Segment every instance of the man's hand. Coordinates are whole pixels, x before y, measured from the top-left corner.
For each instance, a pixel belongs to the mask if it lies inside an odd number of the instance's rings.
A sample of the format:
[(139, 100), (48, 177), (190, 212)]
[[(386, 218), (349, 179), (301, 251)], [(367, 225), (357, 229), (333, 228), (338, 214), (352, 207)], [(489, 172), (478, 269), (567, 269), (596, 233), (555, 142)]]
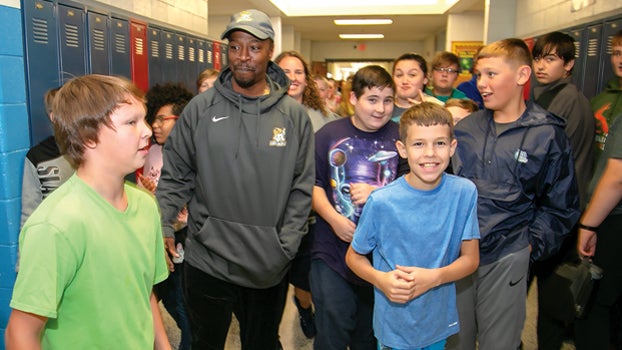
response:
[(164, 239), (165, 253), (166, 260), (168, 268), (170, 272), (174, 272), (174, 264), (170, 258), (170, 256), (172, 256), (176, 258), (180, 257), (176, 250), (175, 243), (175, 241), (173, 237), (165, 237)]

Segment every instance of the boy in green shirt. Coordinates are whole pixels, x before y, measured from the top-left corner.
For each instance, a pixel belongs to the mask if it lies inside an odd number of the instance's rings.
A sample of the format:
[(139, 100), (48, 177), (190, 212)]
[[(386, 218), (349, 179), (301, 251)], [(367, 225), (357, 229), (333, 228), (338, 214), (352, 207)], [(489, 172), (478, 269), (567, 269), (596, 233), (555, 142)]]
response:
[(8, 322), (5, 337), (6, 349), (170, 349), (152, 286), (168, 277), (157, 205), (153, 197), (142, 191), (124, 183), (124, 177), (144, 164), (151, 131), (145, 121), (145, 107), (142, 93), (129, 81), (122, 78), (97, 75), (88, 75), (72, 79), (63, 86), (54, 100), (55, 132), (62, 153), (66, 154), (76, 173), (44, 201), (26, 222), (20, 235), (20, 270), (10, 305), (13, 309)]

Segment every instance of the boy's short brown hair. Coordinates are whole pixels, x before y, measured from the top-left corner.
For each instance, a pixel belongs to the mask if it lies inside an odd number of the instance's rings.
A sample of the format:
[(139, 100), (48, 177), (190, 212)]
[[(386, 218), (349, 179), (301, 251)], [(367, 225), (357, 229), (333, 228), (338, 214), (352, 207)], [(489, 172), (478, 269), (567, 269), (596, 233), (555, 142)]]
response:
[(52, 106), (54, 98), (60, 88), (58, 86), (57, 88), (53, 88), (46, 91), (44, 95), (44, 104), (46, 111), (47, 115), (51, 115), (52, 111)]
[(422, 103), (414, 105), (404, 112), (400, 119), (399, 128), (400, 138), (402, 142), (406, 142), (409, 127), (414, 124), (421, 126), (445, 125), (449, 126), (449, 135), (451, 140), (455, 139), (454, 132), (454, 124), (452, 115), (446, 108), (436, 103), (430, 102), (422, 102)]
[(622, 30), (618, 30), (613, 36), (611, 40), (611, 46), (622, 46)]
[(431, 68), (433, 69), (438, 68), (444, 66), (448, 66), (455, 65), (460, 72), (460, 62), (458, 56), (451, 52), (444, 51), (436, 54), (431, 62)]
[(376, 65), (370, 65), (360, 68), (354, 75), (352, 82), (352, 90), (358, 100), (365, 92), (365, 88), (371, 89), (375, 87), (380, 89), (389, 88), (394, 92), (396, 91), (396, 85), (391, 75), (382, 66)]
[(526, 65), (532, 68), (532, 57), (529, 48), (523, 40), (516, 38), (509, 38), (507, 39), (499, 40), (483, 47), (476, 56), (474, 60), (476, 62), (480, 59), (484, 58), (499, 57), (503, 58), (507, 62), (517, 66)]
[(86, 75), (71, 79), (60, 88), (53, 102), (54, 122), (55, 135), (61, 152), (67, 156), (69, 162), (74, 168), (78, 168), (84, 161), (84, 151), (88, 143), (99, 143), (98, 134), (102, 126), (113, 128), (110, 116), (121, 104), (130, 103), (129, 97), (133, 97), (144, 104), (144, 93), (126, 78), (100, 75)]

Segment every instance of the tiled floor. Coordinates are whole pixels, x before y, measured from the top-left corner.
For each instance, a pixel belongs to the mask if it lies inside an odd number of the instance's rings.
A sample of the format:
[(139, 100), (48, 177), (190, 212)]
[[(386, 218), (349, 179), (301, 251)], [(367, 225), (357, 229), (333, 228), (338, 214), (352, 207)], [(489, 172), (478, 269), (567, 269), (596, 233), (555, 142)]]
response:
[[(280, 336), (282, 345), (285, 350), (311, 350), (313, 347), (313, 341), (304, 337), (300, 328), (297, 311), (293, 304), (291, 295), (292, 290), (290, 287), (290, 295), (287, 300), (288, 300), (280, 327)], [(537, 314), (535, 288), (531, 288), (528, 296), (527, 307), (527, 319), (522, 336), (524, 350), (537, 350), (537, 344), (535, 336), (536, 318)], [(176, 347), (179, 342), (179, 331), (173, 321), (162, 307), (166, 327), (172, 344)], [(239, 330), (234, 320), (231, 327), (227, 341), (226, 350), (239, 350), (240, 346), (238, 338)], [(562, 350), (575, 350), (573, 344), (564, 344)]]

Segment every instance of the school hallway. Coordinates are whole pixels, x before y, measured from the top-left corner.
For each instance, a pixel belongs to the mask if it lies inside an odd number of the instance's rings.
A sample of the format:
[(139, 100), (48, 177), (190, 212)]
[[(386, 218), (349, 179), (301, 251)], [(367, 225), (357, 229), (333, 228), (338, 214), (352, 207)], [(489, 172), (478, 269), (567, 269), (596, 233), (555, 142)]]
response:
[[(300, 328), (297, 311), (292, 301), (293, 295), (293, 287), (290, 288), (284, 313), (280, 327), (280, 339), (284, 350), (309, 350), (313, 349), (313, 340), (305, 337)], [(537, 350), (537, 344), (535, 336), (537, 308), (536, 301), (536, 293), (535, 283), (533, 283), (528, 295), (527, 308), (527, 318), (522, 337), (524, 348), (523, 350)], [(174, 322), (162, 306), (161, 308), (165, 325), (174, 350), (179, 343), (179, 339), (180, 333)], [(241, 349), (238, 336), (240, 332), (234, 319), (230, 329), (225, 350), (237, 350)], [(575, 350), (574, 345), (565, 343), (561, 350)]]

